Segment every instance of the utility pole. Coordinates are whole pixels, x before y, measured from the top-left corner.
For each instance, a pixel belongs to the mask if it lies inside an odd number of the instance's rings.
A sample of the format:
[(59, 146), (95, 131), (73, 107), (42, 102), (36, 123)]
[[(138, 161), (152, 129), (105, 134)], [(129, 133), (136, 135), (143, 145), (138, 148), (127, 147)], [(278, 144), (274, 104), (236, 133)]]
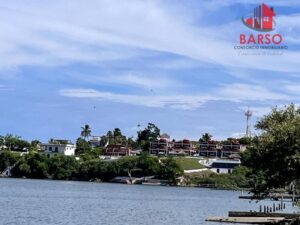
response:
[(246, 137), (250, 137), (251, 136), (250, 129), (250, 119), (252, 115), (252, 111), (250, 111), (249, 106), (248, 108), (244, 115), (246, 116)]

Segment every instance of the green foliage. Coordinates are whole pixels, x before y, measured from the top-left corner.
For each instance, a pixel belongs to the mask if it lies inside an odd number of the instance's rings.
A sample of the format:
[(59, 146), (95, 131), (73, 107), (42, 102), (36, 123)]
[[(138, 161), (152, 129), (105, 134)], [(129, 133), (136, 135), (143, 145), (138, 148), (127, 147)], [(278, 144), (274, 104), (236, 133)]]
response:
[(12, 166), (14, 164), (19, 160), (21, 156), (19, 154), (11, 152), (12, 151), (5, 151), (1, 152), (0, 155), (0, 172), (1, 172), (7, 168), (8, 166)]
[(86, 151), (90, 151), (91, 149), (90, 143), (84, 139), (80, 137), (76, 140), (76, 149), (75, 151), (76, 155), (79, 155), (86, 152)]
[(91, 148), (85, 151), (84, 153), (80, 154), (80, 158), (81, 160), (86, 161), (95, 159), (99, 159), (99, 156), (104, 154), (104, 149), (99, 147), (92, 149)]
[(251, 181), (253, 186), (253, 192), (258, 194), (261, 193), (268, 193), (270, 189), (284, 187), (290, 184), (291, 182), (299, 180), (300, 176), (300, 109), (295, 107), (296, 106), (292, 104), (282, 109), (274, 108), (272, 112), (262, 118), (256, 125), (257, 129), (261, 130), (261, 135), (254, 138), (251, 144), (242, 155), (242, 163), (252, 169)]
[(199, 159), (193, 158), (179, 157), (181, 158), (176, 158), (176, 161), (181, 165), (184, 170), (188, 170), (201, 169), (205, 167), (199, 163)]
[(143, 174), (147, 176), (150, 175), (159, 174), (160, 170), (160, 165), (157, 157), (155, 157), (149, 156), (148, 152), (143, 152), (138, 159), (138, 168), (140, 168)]
[(167, 157), (169, 158), (162, 159), (162, 163), (159, 176), (164, 179), (166, 179), (175, 184), (176, 182), (176, 178), (183, 175), (183, 169), (179, 163), (173, 158), (171, 157)]
[(199, 140), (200, 143), (206, 143), (210, 141), (211, 141), (211, 139), (213, 136), (212, 135), (208, 133), (204, 133), (200, 139)]
[(91, 127), (87, 124), (85, 124), (84, 127), (81, 127), (81, 134), (80, 132), (81, 136), (82, 137), (86, 140), (88, 140), (88, 139), (91, 135)]
[(49, 168), (49, 174), (51, 178), (55, 179), (64, 180), (68, 180), (74, 178), (78, 171), (79, 165), (79, 164), (74, 157), (61, 155), (57, 155), (49, 159), (49, 164), (48, 162)]
[(41, 178), (41, 179), (49, 177), (49, 173), (48, 158), (41, 154), (29, 154), (27, 155), (26, 155), (22, 158), (21, 159), (13, 170), (12, 172), (14, 176), (21, 177), (26, 176), (24, 177), (33, 178)]
[(218, 188), (249, 188), (250, 186), (249, 180), (247, 176), (250, 172), (248, 168), (243, 166), (239, 166), (241, 167), (236, 167), (231, 174), (217, 174), (212, 172), (208, 172), (206, 171), (202, 173), (194, 175), (193, 174), (187, 175), (188, 181), (189, 184), (198, 185), (212, 185)]
[(148, 123), (147, 127), (143, 130), (142, 131), (138, 131), (138, 136), (137, 140), (138, 144), (142, 147), (144, 151), (149, 151), (150, 146), (150, 142), (154, 140), (157, 140), (160, 135), (160, 130), (156, 125), (152, 123)]
[(1, 146), (5, 145), (7, 148), (7, 150), (16, 151), (24, 151), (29, 149), (30, 145), (31, 144), (22, 139), (20, 138), (22, 137), (11, 135), (12, 134), (8, 134), (5, 136), (1, 136), (0, 139), (0, 146)]

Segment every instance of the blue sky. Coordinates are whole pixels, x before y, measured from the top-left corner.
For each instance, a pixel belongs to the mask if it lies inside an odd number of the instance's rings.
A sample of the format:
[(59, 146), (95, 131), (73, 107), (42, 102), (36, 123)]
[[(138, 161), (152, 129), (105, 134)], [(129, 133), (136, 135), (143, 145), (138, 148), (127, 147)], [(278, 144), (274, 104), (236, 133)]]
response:
[(258, 32), (249, 30), (241, 22), (241, 17), (252, 13), (254, 7), (263, 2), (248, 0), (205, 0), (201, 1), (191, 0), (143, 0), (91, 0), (87, 2), (82, 0), (47, 1), (33, 0), (0, 1), (0, 134), (13, 133), (28, 139), (38, 139), (45, 141), (51, 138), (62, 138), (74, 140), (80, 135), (80, 127), (86, 123), (90, 124), (94, 135), (102, 135), (118, 126), (127, 136), (135, 136), (138, 124), (144, 126), (149, 122), (155, 123), (161, 130), (176, 139), (187, 138), (196, 140), (205, 132), (210, 132), (218, 139), (243, 136), (245, 129), (245, 121), (244, 112), (249, 105), (253, 112), (252, 124), (274, 106), (282, 106), (291, 102), (300, 104), (300, 4), (298, 0), (282, 0), (264, 1), (275, 8), (277, 28), (270, 34), (280, 33), (283, 37), (283, 44), (288, 46), (288, 50), (276, 50), (277, 55), (241, 55), (233, 47), (239, 43), (239, 33), (249, 34)]

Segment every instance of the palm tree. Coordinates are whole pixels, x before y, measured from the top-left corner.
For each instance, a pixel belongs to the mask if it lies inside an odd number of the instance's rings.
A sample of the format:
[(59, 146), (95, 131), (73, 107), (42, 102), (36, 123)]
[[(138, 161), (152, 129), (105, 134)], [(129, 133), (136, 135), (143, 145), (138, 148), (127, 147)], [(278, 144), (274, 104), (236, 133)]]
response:
[(81, 127), (82, 131), (81, 129), (81, 135), (87, 142), (88, 140), (91, 135), (91, 127), (87, 124), (86, 123), (84, 127)]
[(210, 141), (211, 141), (212, 135), (208, 133), (204, 133), (206, 134), (203, 134), (199, 141), (202, 142), (206, 142), (206, 143)]

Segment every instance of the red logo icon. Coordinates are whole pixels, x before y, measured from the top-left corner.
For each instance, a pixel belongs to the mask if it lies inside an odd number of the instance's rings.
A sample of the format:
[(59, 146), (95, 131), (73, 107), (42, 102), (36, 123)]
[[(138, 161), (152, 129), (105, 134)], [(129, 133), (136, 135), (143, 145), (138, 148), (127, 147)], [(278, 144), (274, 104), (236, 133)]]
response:
[(276, 16), (275, 12), (273, 7), (269, 7), (265, 4), (264, 3), (254, 8), (254, 13), (253, 17), (246, 18), (242, 18), (242, 23), (243, 21), (244, 25), (253, 30), (266, 32), (274, 30), (276, 24), (273, 18), (274, 17)]

